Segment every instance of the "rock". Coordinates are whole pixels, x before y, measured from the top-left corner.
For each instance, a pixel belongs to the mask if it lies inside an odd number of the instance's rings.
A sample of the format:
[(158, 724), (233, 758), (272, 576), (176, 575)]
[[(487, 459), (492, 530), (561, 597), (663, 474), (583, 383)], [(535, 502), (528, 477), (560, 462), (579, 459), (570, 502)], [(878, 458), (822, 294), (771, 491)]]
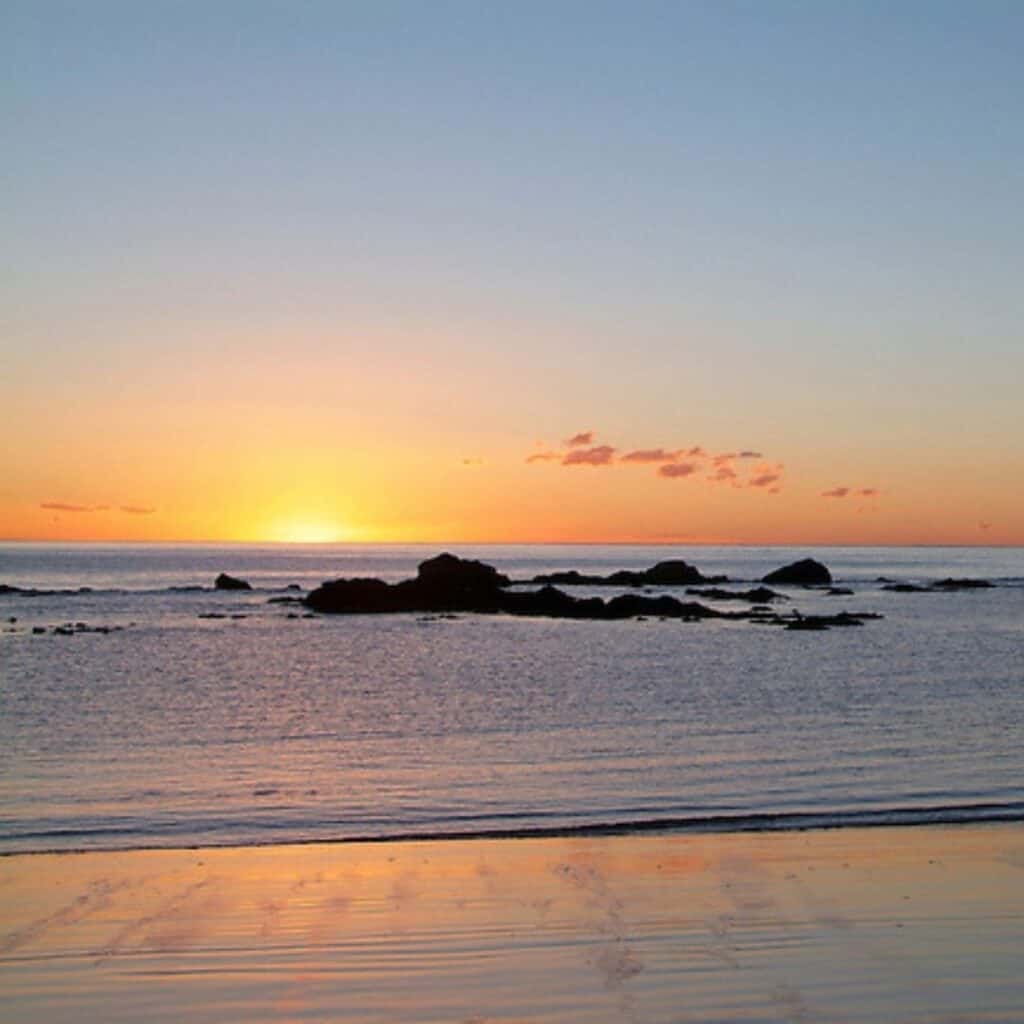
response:
[(658, 563), (644, 572), (644, 582), (653, 585), (667, 586), (680, 585), (687, 585), (706, 582), (705, 578), (696, 568), (681, 560), (666, 560)]
[(500, 573), (493, 567), (477, 560), (462, 559), (448, 553), (444, 553), (425, 561), (418, 567), (417, 584), (425, 592), (470, 594), (474, 593), (485, 594), (509, 585), (510, 581), (508, 577)]
[(921, 593), (948, 592), (962, 590), (984, 589), (993, 588), (993, 584), (987, 580), (964, 578), (959, 579), (947, 578), (942, 580), (936, 581), (927, 586), (907, 583), (892, 583), (882, 586), (881, 590), (903, 593)]
[(729, 582), (726, 576), (705, 577), (696, 568), (681, 560), (664, 560), (645, 570), (619, 570), (606, 576), (581, 574), (576, 570), (569, 570), (535, 576), (530, 582), (537, 584), (638, 587), (645, 586), (679, 586), (706, 583), (718, 583)]
[(827, 596), (852, 596), (854, 592), (852, 589), (844, 587), (830, 587), (826, 592)]
[(798, 585), (808, 586), (832, 584), (832, 576), (828, 569), (822, 564), (809, 558), (792, 563), (774, 571), (763, 577), (761, 582), (766, 583)]
[[(444, 554), (421, 564), (416, 578), (391, 585), (376, 579), (340, 579), (324, 583), (305, 597), (304, 604), (314, 611), (337, 614), (416, 613), (439, 614), (459, 612), (493, 613), (575, 619), (613, 620), (641, 618), (692, 622), (710, 618), (756, 621), (782, 625), (805, 620), (796, 613), (784, 616), (744, 611), (721, 611), (697, 602), (683, 602), (672, 596), (632, 592), (619, 594), (606, 601), (599, 597), (577, 598), (549, 584), (534, 590), (509, 589), (507, 578), (486, 564)], [(795, 628), (823, 628), (829, 625), (857, 625), (869, 614), (843, 613), (838, 615), (808, 617), (809, 621), (822, 623)], [(731, 597), (766, 600), (780, 596), (764, 587), (740, 595), (724, 592)]]
[(749, 602), (763, 605), (775, 600), (787, 600), (786, 596), (765, 587), (760, 587), (745, 591), (729, 591), (718, 588), (688, 588), (687, 594), (713, 600), (726, 601), (732, 600)]
[(235, 591), (252, 590), (251, 584), (244, 580), (234, 577), (222, 572), (217, 577), (214, 584), (215, 588), (219, 590), (228, 590)]

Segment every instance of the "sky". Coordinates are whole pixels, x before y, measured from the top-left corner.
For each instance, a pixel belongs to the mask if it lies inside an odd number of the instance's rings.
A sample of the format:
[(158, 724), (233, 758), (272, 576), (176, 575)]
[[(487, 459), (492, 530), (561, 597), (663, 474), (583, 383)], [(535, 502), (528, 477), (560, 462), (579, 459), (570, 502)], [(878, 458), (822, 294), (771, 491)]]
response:
[(1014, 2), (557, 2), (66, 2), (6, 0), (0, 9), (0, 183), (0, 539), (137, 540), (751, 543), (758, 544), (1024, 544), (1024, 117), (1024, 4)]

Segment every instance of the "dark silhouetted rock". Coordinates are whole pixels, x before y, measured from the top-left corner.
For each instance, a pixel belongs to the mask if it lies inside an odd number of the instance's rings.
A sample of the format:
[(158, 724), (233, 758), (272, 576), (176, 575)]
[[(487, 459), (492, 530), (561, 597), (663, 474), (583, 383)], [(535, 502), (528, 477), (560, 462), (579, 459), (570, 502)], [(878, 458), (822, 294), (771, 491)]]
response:
[(759, 587), (744, 591), (729, 591), (716, 588), (691, 588), (687, 590), (687, 594), (713, 600), (724, 601), (746, 601), (755, 604), (765, 604), (775, 600), (787, 600), (786, 596), (765, 587)]
[(606, 576), (581, 574), (576, 570), (569, 570), (535, 576), (530, 582), (537, 584), (638, 587), (643, 586), (681, 586), (706, 583), (718, 583), (729, 582), (726, 576), (705, 577), (696, 568), (681, 560), (665, 560), (645, 570), (619, 570)]
[(229, 575), (225, 573), (221, 573), (217, 577), (214, 584), (215, 588), (219, 590), (241, 591), (252, 589), (251, 584), (244, 580)]
[(829, 596), (852, 596), (854, 592), (852, 589), (844, 587), (831, 587), (825, 592)]
[(881, 587), (882, 591), (887, 591), (901, 593), (928, 593), (930, 588), (914, 584), (906, 583), (890, 583)]
[[(303, 602), (316, 612), (351, 614), (402, 612), (437, 614), (459, 612), (494, 613), (575, 619), (615, 620), (639, 618), (692, 622), (710, 618), (753, 621), (781, 625), (807, 620), (796, 613), (780, 617), (763, 608), (762, 612), (717, 610), (697, 602), (683, 602), (672, 596), (631, 592), (619, 594), (606, 601), (599, 597), (577, 598), (549, 584), (534, 590), (511, 588), (506, 577), (485, 564), (445, 554), (421, 564), (416, 578), (391, 585), (376, 579), (340, 579), (325, 583), (308, 594)], [(821, 623), (821, 629), (831, 625), (857, 625), (869, 614), (841, 613), (837, 616), (813, 616), (806, 619)], [(731, 599), (740, 596), (749, 601), (752, 594), (763, 601), (779, 596), (763, 587), (741, 595), (725, 592)], [(793, 628), (819, 628), (812, 625)]]
[(416, 584), (420, 592), (441, 595), (461, 595), (468, 598), (474, 595), (489, 595), (510, 584), (509, 579), (490, 565), (476, 560), (462, 559), (448, 553), (443, 553), (420, 564)]
[(828, 569), (823, 564), (809, 558), (792, 563), (774, 571), (763, 577), (761, 582), (772, 584), (783, 584), (808, 586), (827, 585), (832, 582), (832, 577)]

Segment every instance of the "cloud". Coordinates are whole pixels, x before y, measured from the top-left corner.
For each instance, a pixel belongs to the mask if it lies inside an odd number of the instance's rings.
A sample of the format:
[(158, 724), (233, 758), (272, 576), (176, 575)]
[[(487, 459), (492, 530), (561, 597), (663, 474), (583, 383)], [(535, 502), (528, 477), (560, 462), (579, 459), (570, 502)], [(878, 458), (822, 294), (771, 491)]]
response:
[(147, 515), (151, 515), (155, 513), (155, 508), (149, 507), (130, 505), (120, 506), (120, 511), (125, 514), (142, 516)]
[(668, 463), (660, 466), (657, 471), (659, 476), (672, 479), (688, 477), (697, 471), (698, 467), (692, 463)]
[(566, 447), (571, 448), (592, 445), (594, 440), (594, 431), (585, 431), (577, 434), (567, 439), (563, 442)]
[(856, 489), (845, 486), (840, 486), (827, 491), (821, 492), (821, 497), (837, 499), (841, 499), (850, 496), (856, 496), (870, 498), (880, 496), (880, 491), (876, 488), (864, 488)]
[(692, 446), (686, 453), (687, 458), (705, 458), (707, 453), (701, 446)]
[(714, 482), (726, 482), (736, 479), (737, 475), (736, 471), (727, 465), (720, 465), (711, 476), (708, 477), (708, 480)]
[(525, 461), (528, 463), (535, 463), (551, 461), (561, 461), (563, 457), (562, 453), (548, 451), (534, 453), (526, 457)]
[(88, 513), (108, 510), (109, 506), (87, 506), (61, 502), (41, 502), (39, 508), (46, 510), (73, 513)]
[(782, 463), (774, 466), (761, 466), (757, 467), (756, 474), (747, 481), (747, 486), (755, 488), (768, 488), (782, 480)]
[(562, 459), (562, 464), (567, 466), (578, 465), (604, 466), (612, 463), (616, 448), (606, 445), (602, 445), (587, 449), (577, 448), (567, 453)]
[(673, 462), (682, 454), (682, 450), (668, 451), (662, 448), (634, 450), (619, 458), (621, 462), (634, 463), (662, 463)]
[(736, 458), (741, 459), (759, 459), (763, 458), (762, 453), (745, 449), (744, 451), (739, 452)]
[(468, 467), (474, 467), (483, 465), (484, 460), (479, 457), (464, 457), (460, 460), (462, 465)]
[(737, 457), (737, 453), (734, 452), (730, 453), (722, 453), (715, 455), (712, 459), (713, 465), (718, 466), (726, 464), (736, 459)]

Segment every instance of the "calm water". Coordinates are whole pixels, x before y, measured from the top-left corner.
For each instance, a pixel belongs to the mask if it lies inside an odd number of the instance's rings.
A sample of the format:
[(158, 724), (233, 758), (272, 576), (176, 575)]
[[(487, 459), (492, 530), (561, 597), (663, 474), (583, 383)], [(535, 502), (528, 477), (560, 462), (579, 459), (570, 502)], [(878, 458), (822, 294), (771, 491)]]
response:
[[(682, 556), (705, 572), (748, 581), (808, 553), (825, 562), (853, 597), (789, 589), (788, 609), (878, 611), (886, 617), (863, 627), (808, 634), (737, 622), (578, 622), (465, 615), (450, 620), (404, 615), (302, 618), (302, 608), (268, 600), (342, 575), (404, 579), (437, 547), (76, 546), (0, 544), (0, 583), (69, 593), (0, 595), (0, 851), (300, 841), (311, 839), (530, 830), (601, 825), (720, 827), (725, 816), (737, 827), (1024, 817), (1024, 549), (515, 547), (450, 549), (489, 562), (515, 578), (564, 567), (603, 573)], [(922, 582), (953, 576), (986, 577), (999, 586), (976, 592), (901, 594), (882, 591), (877, 577)], [(211, 581), (222, 570), (252, 581), (252, 593), (215, 592)], [(108, 633), (52, 634), (64, 622), (123, 628)]]

